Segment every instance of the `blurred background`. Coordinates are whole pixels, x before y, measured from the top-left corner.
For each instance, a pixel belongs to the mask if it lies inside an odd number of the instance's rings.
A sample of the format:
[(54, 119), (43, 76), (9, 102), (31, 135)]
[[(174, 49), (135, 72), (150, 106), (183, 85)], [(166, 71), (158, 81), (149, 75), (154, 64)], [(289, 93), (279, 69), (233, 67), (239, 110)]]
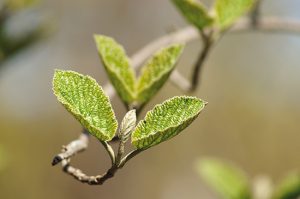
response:
[[(41, 18), (56, 27), (50, 35), (1, 63), (0, 74), (0, 198), (46, 199), (113, 198), (149, 199), (200, 198), (218, 198), (215, 194), (204, 184), (196, 173), (194, 167), (195, 159), (205, 156), (216, 156), (236, 162), (252, 177), (258, 174), (268, 174), (275, 180), (280, 178), (289, 171), (300, 167), (300, 132), (300, 102), (300, 69), (299, 65), (300, 35), (278, 34), (268, 34), (256, 32), (233, 34), (227, 34), (213, 50), (204, 68), (200, 88), (194, 94), (210, 103), (196, 121), (181, 135), (141, 154), (132, 160), (110, 180), (102, 186), (89, 186), (76, 181), (62, 172), (60, 167), (51, 167), (51, 161), (54, 155), (60, 151), (61, 146), (76, 138), (81, 130), (81, 126), (57, 101), (52, 92), (52, 77), (55, 68), (68, 69), (93, 76), (102, 86), (107, 82), (107, 77), (98, 57), (93, 38), (95, 32), (113, 37), (125, 47), (130, 56), (149, 42), (169, 32), (186, 26), (186, 23), (169, 0), (63, 0), (43, 0), (32, 9), (13, 18), (11, 25), (12, 32), (17, 32), (32, 26)], [(109, 158), (99, 143), (93, 138), (87, 151), (75, 157), (71, 163), (90, 174), (99, 174), (109, 167)], [(265, 0), (262, 7), (264, 15), (300, 18), (300, 0)], [(188, 44), (178, 66), (179, 70), (187, 76), (202, 44), (198, 41)], [(154, 105), (182, 92), (169, 82), (147, 106), (141, 116)], [(119, 98), (115, 97), (112, 101), (114, 109), (119, 120), (124, 116), (125, 110)], [(212, 1), (203, 1), (209, 5)]]

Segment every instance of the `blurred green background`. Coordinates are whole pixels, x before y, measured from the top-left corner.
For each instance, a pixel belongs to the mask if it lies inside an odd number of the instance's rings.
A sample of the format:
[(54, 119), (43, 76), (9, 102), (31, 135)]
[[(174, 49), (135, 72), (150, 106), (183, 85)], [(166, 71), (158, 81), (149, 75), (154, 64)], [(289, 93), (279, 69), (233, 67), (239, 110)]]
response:
[[(198, 157), (210, 155), (232, 160), (240, 165), (251, 176), (259, 174), (268, 174), (277, 180), (290, 170), (300, 167), (300, 132), (300, 110), (299, 101), (300, 69), (299, 65), (300, 35), (276, 34), (269, 34), (254, 32), (226, 35), (213, 50), (204, 68), (200, 87), (194, 95), (206, 100), (209, 104), (197, 120), (181, 135), (141, 154), (129, 162), (117, 175), (102, 186), (90, 186), (81, 184), (62, 172), (60, 167), (51, 167), (51, 161), (54, 155), (59, 152), (61, 146), (76, 138), (81, 130), (79, 123), (58, 103), (51, 89), (52, 76), (55, 68), (69, 69), (93, 76), (103, 86), (107, 81), (107, 77), (98, 57), (92, 35), (98, 33), (109, 35), (124, 45), (129, 56), (154, 39), (163, 35), (172, 30), (186, 26), (185, 22), (169, 0), (87, 0), (44, 0), (34, 11), (36, 16), (46, 16), (56, 27), (56, 31), (48, 38), (36, 44), (4, 63), (0, 70), (0, 139), (1, 153), (5, 158), (0, 163), (0, 198), (12, 199), (19, 198), (27, 199), (110, 198), (152, 199), (197, 198), (216, 198), (215, 194), (203, 183), (194, 170), (194, 163)], [(102, 173), (109, 165), (109, 158), (97, 141), (92, 138), (88, 151), (75, 157), (72, 163), (90, 174)], [(300, 18), (300, 2), (296, 0), (265, 0), (263, 7), (264, 15)], [(202, 44), (198, 41), (189, 43), (178, 65), (179, 70), (188, 76), (192, 65)], [(151, 109), (153, 105), (182, 92), (168, 82), (155, 98), (145, 107), (145, 111)], [(126, 111), (116, 96), (112, 101), (119, 121)], [(32, 20), (19, 22), (24, 28), (32, 24)]]

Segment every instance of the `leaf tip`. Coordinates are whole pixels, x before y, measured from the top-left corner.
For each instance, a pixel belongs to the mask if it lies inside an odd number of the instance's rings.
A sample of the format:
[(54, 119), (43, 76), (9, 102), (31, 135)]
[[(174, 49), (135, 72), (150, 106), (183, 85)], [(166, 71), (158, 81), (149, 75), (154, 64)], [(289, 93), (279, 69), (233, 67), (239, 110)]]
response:
[(179, 43), (171, 45), (168, 47), (168, 48), (175, 53), (175, 51), (178, 55), (176, 56), (178, 56), (182, 53), (185, 46), (185, 44), (183, 43)]
[(94, 34), (93, 36), (95, 41), (97, 42), (97, 41), (101, 40), (104, 36), (100, 34)]

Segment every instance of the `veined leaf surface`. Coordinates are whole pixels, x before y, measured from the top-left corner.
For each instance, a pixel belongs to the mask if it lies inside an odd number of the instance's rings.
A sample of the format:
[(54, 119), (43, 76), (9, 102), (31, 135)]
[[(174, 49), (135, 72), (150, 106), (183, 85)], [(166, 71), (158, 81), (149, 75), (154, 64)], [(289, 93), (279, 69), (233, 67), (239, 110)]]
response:
[(205, 102), (197, 98), (193, 97), (181, 96), (183, 97), (175, 97), (170, 99), (159, 105), (155, 106), (153, 110), (149, 111), (146, 115), (145, 119), (139, 122), (136, 128), (132, 134), (132, 144), (138, 149), (146, 149), (169, 139), (175, 136), (191, 124), (205, 106)]
[(255, 0), (216, 0), (216, 1), (214, 8), (217, 16), (217, 21), (221, 29), (225, 29), (232, 25), (238, 18), (245, 14), (251, 9), (255, 2)]
[(117, 92), (124, 102), (128, 104), (132, 103), (135, 99), (135, 74), (131, 66), (128, 58), (123, 47), (119, 44), (113, 39), (109, 37), (101, 35), (95, 35), (95, 39), (99, 54), (105, 68), (108, 74), (109, 78)]
[(208, 12), (208, 11), (203, 4), (195, 0), (172, 0), (178, 9), (189, 23), (193, 24), (195, 26), (200, 30), (201, 30), (206, 27), (211, 25), (214, 21), (213, 17), (210, 16)]
[(107, 141), (111, 140), (114, 136), (117, 129), (117, 122), (108, 97), (105, 94), (102, 89), (92, 77), (86, 76), (80, 74), (72, 71), (68, 71), (56, 70), (53, 81), (53, 87), (54, 93), (57, 97), (57, 98), (72, 115), (93, 135), (102, 141)]
[(150, 100), (158, 91), (164, 84), (167, 80), (172, 71), (175, 67), (177, 61), (183, 49), (183, 45), (172, 45), (157, 52), (146, 64), (143, 68), (139, 79), (137, 88), (138, 90), (138, 102), (143, 104)]

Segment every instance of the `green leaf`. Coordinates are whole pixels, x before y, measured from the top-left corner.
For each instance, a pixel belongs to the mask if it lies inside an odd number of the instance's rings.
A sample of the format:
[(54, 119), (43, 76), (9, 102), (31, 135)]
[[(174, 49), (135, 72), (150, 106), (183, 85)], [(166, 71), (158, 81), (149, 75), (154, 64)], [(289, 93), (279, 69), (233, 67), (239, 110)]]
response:
[(300, 194), (300, 173), (298, 172), (294, 172), (292, 173), (291, 173), (283, 179), (280, 183), (275, 189), (273, 199), (295, 199), (299, 198)]
[(101, 35), (94, 35), (99, 54), (105, 68), (108, 74), (110, 80), (114, 86), (117, 92), (122, 99), (125, 103), (129, 104), (133, 102), (135, 98), (135, 74), (132, 68), (129, 63), (129, 60), (127, 56), (123, 47), (114, 40), (112, 38)]
[(216, 14), (218, 24), (222, 30), (226, 29), (227, 28), (233, 24), (236, 20), (247, 12), (251, 9), (255, 2), (255, 0), (216, 0), (215, 6), (214, 7)]
[(201, 30), (206, 27), (212, 25), (212, 24), (214, 20), (209, 14), (207, 10), (204, 5), (199, 2), (195, 0), (172, 0), (178, 9), (189, 23), (193, 24), (195, 26), (200, 30)]
[(141, 149), (143, 150), (158, 144), (171, 138), (175, 136), (191, 124), (205, 106), (205, 102), (197, 98), (193, 97), (181, 96), (183, 97), (175, 97), (170, 99), (159, 105), (156, 105), (153, 110), (149, 111), (146, 115), (144, 120), (140, 121), (136, 128), (132, 134), (132, 143), (137, 149)]
[(216, 191), (221, 194), (223, 198), (228, 199), (247, 199), (251, 198), (251, 192), (246, 175), (239, 169), (233, 165), (228, 163), (223, 162), (219, 160), (211, 158), (206, 158), (197, 162), (197, 169), (199, 173), (202, 177), (204, 181), (205, 181)]
[(93, 135), (102, 141), (107, 141), (111, 140), (114, 136), (117, 129), (117, 122), (108, 97), (104, 93), (102, 89), (92, 77), (86, 76), (80, 74), (72, 71), (68, 71), (56, 70), (54, 76), (53, 83), (53, 87), (54, 93), (58, 99), (73, 116)]
[(138, 103), (143, 104), (150, 100), (150, 98), (154, 96), (167, 80), (172, 71), (175, 67), (177, 61), (183, 49), (183, 45), (173, 45), (163, 49), (157, 52), (146, 64), (143, 68), (139, 79), (137, 88), (138, 92)]

